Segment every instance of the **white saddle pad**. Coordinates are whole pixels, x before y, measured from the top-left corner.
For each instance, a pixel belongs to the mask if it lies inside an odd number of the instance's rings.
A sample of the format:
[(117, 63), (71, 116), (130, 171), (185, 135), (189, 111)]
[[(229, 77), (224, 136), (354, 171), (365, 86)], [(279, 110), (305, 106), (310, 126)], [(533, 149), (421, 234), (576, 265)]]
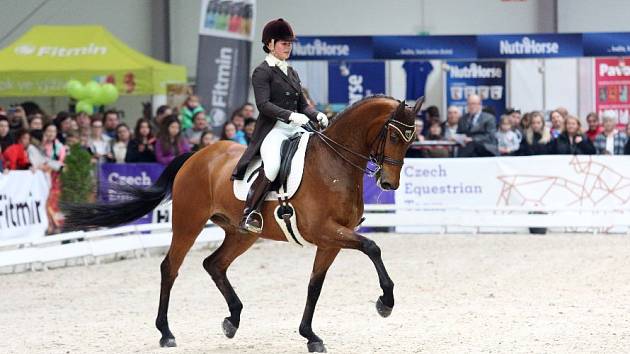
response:
[[(301, 136), (298, 148), (292, 160), (291, 170), (289, 176), (287, 184), (287, 198), (291, 198), (297, 191), (301, 182), (303, 174), (305, 153), (309, 138), (312, 133), (305, 133)], [(246, 198), (251, 185), (256, 178), (257, 172), (254, 172), (261, 166), (261, 159), (256, 157), (249, 165), (247, 169), (243, 180), (235, 180), (233, 184), (233, 188), (235, 196), (238, 200), (245, 201)], [(278, 193), (273, 191), (268, 193), (265, 200), (278, 200)], [(251, 177), (252, 173), (256, 176)]]

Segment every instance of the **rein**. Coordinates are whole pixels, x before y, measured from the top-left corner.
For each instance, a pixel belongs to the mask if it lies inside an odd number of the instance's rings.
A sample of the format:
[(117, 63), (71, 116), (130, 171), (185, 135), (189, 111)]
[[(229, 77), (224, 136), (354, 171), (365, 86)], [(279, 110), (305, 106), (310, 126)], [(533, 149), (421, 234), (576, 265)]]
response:
[[(404, 162), (385, 155), (385, 149), (387, 141), (387, 135), (390, 126), (395, 129), (407, 143), (413, 138), (415, 131), (415, 125), (409, 125), (395, 119), (396, 115), (405, 108), (404, 100), (395, 111), (392, 112), (379, 133), (375, 138), (370, 145), (370, 154), (367, 156), (357, 152), (337, 142), (316, 129), (307, 129), (314, 133), (336, 154), (343, 160), (352, 166), (373, 178), (382, 168), (384, 164), (388, 164), (396, 166), (402, 166)], [(365, 161), (374, 163), (377, 167), (373, 168), (368, 167), (364, 168), (356, 164), (350, 160), (334, 147), (338, 147), (355, 156), (360, 158)], [(376, 153), (374, 153), (374, 146), (376, 143)]]

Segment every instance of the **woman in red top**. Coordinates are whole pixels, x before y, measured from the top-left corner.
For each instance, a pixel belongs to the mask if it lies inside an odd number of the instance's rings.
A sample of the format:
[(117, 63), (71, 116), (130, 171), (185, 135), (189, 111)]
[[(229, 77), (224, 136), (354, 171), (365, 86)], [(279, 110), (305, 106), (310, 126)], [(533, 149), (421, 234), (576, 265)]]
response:
[(24, 129), (20, 129), (15, 135), (16, 143), (9, 146), (3, 153), (5, 168), (11, 170), (22, 170), (29, 169), (31, 166), (26, 149), (30, 143), (30, 135), (28, 131)]

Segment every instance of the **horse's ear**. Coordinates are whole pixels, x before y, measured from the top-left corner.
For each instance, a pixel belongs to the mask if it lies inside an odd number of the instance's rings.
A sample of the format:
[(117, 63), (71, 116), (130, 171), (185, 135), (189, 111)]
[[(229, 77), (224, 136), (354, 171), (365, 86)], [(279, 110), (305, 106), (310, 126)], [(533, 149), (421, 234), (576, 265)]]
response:
[(413, 110), (414, 115), (418, 115), (417, 114), (420, 110), (423, 104), (425, 99), (424, 96), (421, 96), (416, 102), (414, 107)]

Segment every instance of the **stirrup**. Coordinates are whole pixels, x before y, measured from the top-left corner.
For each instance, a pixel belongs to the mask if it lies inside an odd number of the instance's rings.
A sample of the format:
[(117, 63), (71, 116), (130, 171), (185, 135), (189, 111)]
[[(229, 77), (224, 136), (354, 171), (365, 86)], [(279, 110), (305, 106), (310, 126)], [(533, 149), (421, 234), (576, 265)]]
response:
[[(254, 210), (248, 214), (243, 223), (242, 228), (250, 232), (258, 234), (262, 232), (264, 221), (262, 214), (258, 211)], [(253, 215), (257, 215), (260, 221), (260, 227), (258, 227), (252, 224), (250, 224), (251, 219)]]

